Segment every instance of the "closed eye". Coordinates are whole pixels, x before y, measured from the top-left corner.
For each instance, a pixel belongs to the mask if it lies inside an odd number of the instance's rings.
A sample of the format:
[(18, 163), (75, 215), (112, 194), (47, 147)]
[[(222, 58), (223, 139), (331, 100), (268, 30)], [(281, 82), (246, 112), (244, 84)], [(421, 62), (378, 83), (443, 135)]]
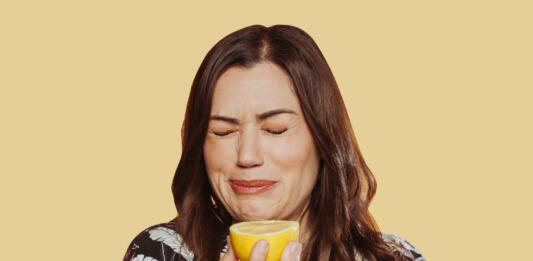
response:
[[(269, 129), (268, 129), (263, 130), (271, 134), (278, 135), (279, 135), (288, 130), (286, 129), (275, 130)], [(230, 131), (218, 132), (212, 132), (217, 136), (226, 136), (236, 131), (230, 130)]]
[(287, 129), (283, 129), (277, 130), (266, 129), (265, 131), (271, 134), (278, 135), (279, 135), (285, 132), (286, 130), (287, 132)]
[(231, 131), (219, 132), (213, 132), (213, 134), (215, 134), (217, 136), (225, 136), (230, 134), (234, 132), (233, 130), (229, 130)]

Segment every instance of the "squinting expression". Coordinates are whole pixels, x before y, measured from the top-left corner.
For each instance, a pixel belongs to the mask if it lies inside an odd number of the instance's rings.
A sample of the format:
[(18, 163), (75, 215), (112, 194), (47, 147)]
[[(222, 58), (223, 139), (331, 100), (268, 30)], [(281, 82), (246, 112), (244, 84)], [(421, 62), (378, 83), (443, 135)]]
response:
[(310, 132), (301, 111), (300, 104), (293, 90), (291, 79), (281, 68), (270, 62), (261, 62), (250, 68), (232, 67), (220, 76), (215, 86), (208, 131), (204, 145), (204, 159), (210, 183), (217, 197), (236, 221), (279, 219), (290, 220), (299, 220), (304, 209), (309, 202), (311, 192), (316, 182), (318, 167), (318, 155)]

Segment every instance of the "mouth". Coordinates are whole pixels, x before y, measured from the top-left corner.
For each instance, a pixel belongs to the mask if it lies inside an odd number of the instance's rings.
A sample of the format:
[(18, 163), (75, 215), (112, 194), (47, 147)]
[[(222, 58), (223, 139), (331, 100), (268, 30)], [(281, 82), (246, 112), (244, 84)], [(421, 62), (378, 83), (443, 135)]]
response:
[(248, 181), (244, 180), (230, 180), (229, 182), (234, 192), (238, 194), (247, 194), (245, 195), (259, 194), (269, 190), (273, 188), (277, 183), (277, 181), (267, 180), (252, 180)]

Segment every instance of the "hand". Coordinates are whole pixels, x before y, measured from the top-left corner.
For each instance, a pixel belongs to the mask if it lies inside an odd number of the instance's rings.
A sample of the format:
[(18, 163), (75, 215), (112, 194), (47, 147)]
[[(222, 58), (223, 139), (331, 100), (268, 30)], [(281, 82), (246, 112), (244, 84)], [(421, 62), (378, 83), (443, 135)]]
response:
[[(280, 261), (299, 261), (302, 248), (301, 243), (294, 241), (290, 241), (287, 245), (284, 250), (281, 257)], [(267, 255), (268, 251), (268, 242), (264, 240), (259, 240), (252, 249), (250, 256), (249, 261), (264, 261)], [(228, 245), (228, 250), (224, 256), (219, 261), (237, 261), (238, 259), (236, 256), (231, 243), (230, 237), (228, 235), (227, 239)]]

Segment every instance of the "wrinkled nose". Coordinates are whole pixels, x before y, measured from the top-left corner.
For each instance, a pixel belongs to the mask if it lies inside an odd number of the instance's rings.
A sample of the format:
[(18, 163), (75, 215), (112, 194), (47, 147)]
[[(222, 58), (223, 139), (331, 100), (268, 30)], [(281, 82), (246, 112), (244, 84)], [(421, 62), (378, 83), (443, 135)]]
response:
[(248, 168), (261, 166), (263, 163), (263, 159), (261, 151), (261, 147), (258, 138), (257, 134), (250, 130), (250, 131), (241, 132), (239, 136), (237, 147), (238, 154), (237, 165), (242, 168)]

